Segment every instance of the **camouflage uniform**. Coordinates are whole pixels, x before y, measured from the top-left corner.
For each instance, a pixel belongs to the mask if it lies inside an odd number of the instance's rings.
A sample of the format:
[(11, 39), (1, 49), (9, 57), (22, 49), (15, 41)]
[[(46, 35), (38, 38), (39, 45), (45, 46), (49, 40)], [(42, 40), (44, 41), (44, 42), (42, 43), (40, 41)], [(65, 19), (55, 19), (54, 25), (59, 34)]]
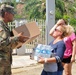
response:
[(11, 41), (10, 36), (10, 31), (8, 25), (6, 23), (5, 24), (3, 20), (0, 20), (0, 75), (11, 75), (11, 70), (12, 56), (12, 49), (11, 45), (16, 44), (18, 42), (18, 38), (16, 37), (14, 37)]
[(11, 41), (10, 38), (10, 31), (7, 25), (2, 21), (0, 21), (0, 75), (11, 75), (11, 70), (12, 56), (12, 51), (11, 47), (12, 49), (11, 45), (17, 43), (18, 40), (17, 37), (14, 37)]

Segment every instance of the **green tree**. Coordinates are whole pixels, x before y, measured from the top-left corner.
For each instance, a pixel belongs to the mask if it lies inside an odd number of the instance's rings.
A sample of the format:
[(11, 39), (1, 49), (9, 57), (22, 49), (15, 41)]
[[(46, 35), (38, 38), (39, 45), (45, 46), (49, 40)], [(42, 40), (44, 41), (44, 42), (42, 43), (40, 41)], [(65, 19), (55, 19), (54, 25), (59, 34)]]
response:
[[(45, 21), (46, 17), (46, 14), (45, 16), (46, 12), (46, 0), (21, 0), (24, 2), (25, 6), (23, 12), (22, 10), (23, 14), (22, 15), (18, 15), (18, 13), (15, 17), (15, 18), (19, 18), (22, 17), (20, 18), (24, 17), (25, 14), (25, 18), (30, 19), (36, 19), (34, 18), (39, 19), (44, 19)], [(55, 0), (55, 11), (56, 9), (55, 14), (55, 19), (57, 20), (61, 18), (63, 18), (67, 20), (67, 21), (71, 21), (69, 23), (75, 26), (76, 24), (76, 20), (75, 22), (76, 18), (76, 0), (73, 1), (75, 2), (71, 2), (68, 0)], [(16, 0), (12, 0), (15, 7), (16, 7), (17, 3), (16, 4)], [(15, 9), (16, 11), (16, 8)]]
[(26, 17), (30, 19), (34, 18), (39, 19), (45, 19), (45, 14), (46, 10), (45, 9), (46, 7), (44, 2), (42, 2), (46, 0), (26, 0), (25, 8), (26, 16)]
[[(46, 19), (46, 14), (45, 16), (46, 12), (46, 0), (26, 0), (25, 8), (26, 16), (26, 17), (30, 19), (33, 18), (42, 19)], [(56, 20), (62, 18), (65, 11), (65, 9), (64, 2), (61, 0), (55, 0), (56, 7), (56, 11), (55, 16), (56, 16)]]

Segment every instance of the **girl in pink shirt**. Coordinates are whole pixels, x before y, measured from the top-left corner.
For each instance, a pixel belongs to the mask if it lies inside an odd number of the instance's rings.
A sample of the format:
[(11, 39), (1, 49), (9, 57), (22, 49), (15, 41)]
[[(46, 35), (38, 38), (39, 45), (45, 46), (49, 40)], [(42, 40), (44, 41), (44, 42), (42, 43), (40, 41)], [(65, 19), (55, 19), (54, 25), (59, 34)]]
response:
[(72, 43), (76, 38), (74, 33), (72, 33), (69, 37), (65, 37), (64, 40), (66, 47), (65, 53), (64, 54), (64, 58), (68, 58), (68, 57), (72, 56)]
[[(75, 33), (72, 33), (70, 36), (66, 37), (63, 39), (65, 43), (66, 47), (66, 49), (64, 53), (63, 63), (65, 75), (72, 75), (71, 71), (72, 67), (72, 64), (75, 60), (76, 46), (76, 38)], [(58, 20), (59, 21), (55, 24), (60, 25), (66, 25), (66, 21), (63, 19), (62, 19)], [(69, 29), (69, 31), (70, 31), (70, 30)]]
[(64, 40), (66, 47), (66, 49), (64, 53), (63, 64), (64, 62), (64, 67), (65, 75), (72, 75), (71, 71), (72, 65), (72, 64), (75, 60), (76, 46), (76, 38), (75, 33), (72, 33), (69, 37), (65, 37)]

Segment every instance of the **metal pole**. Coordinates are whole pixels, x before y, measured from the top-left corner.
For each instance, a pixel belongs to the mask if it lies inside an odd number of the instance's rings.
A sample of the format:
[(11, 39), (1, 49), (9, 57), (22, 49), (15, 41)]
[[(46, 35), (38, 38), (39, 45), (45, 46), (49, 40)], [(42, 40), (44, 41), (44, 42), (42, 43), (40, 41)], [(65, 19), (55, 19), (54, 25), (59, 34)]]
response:
[(49, 44), (51, 40), (52, 42), (53, 39), (49, 34), (50, 29), (54, 26), (55, 22), (55, 0), (46, 0), (46, 44)]

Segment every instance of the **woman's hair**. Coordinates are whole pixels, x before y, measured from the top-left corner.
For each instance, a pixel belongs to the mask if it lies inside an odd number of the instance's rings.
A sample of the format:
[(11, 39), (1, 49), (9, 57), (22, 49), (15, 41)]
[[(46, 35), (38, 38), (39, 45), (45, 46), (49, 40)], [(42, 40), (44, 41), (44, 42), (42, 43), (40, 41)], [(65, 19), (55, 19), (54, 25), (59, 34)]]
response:
[(63, 38), (68, 36), (72, 34), (74, 31), (73, 27), (70, 25), (62, 25), (61, 28), (62, 33), (63, 31), (62, 38)]
[(63, 19), (59, 19), (56, 24), (63, 25), (67, 25), (67, 23), (68, 25), (67, 20)]

